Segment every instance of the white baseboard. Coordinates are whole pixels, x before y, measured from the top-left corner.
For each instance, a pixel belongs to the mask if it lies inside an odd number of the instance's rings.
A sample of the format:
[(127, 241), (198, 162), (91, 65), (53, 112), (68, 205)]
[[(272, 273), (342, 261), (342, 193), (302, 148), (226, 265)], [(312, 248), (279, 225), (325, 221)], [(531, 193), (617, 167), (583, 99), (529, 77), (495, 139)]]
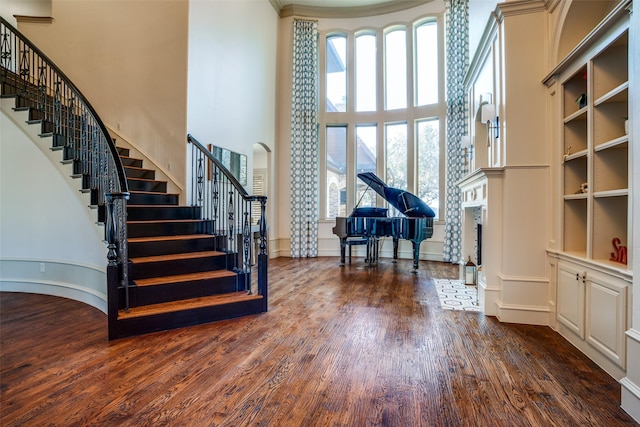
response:
[[(56, 296), (70, 299), (85, 303), (107, 314), (107, 285), (106, 272), (91, 266), (79, 265), (65, 262), (46, 260), (36, 260), (2, 259), (0, 263), (0, 292), (18, 292), (33, 293)], [(46, 266), (46, 272), (41, 270)]]
[(620, 380), (621, 386), (621, 407), (635, 419), (640, 424), (640, 364), (636, 361), (640, 360), (640, 330), (635, 329), (631, 329), (626, 332), (627, 358), (627, 375)]
[(548, 307), (543, 307), (529, 306), (504, 304), (499, 299), (496, 303), (497, 311), (496, 315), (501, 322), (546, 326), (548, 326), (550, 322), (549, 321), (550, 311)]

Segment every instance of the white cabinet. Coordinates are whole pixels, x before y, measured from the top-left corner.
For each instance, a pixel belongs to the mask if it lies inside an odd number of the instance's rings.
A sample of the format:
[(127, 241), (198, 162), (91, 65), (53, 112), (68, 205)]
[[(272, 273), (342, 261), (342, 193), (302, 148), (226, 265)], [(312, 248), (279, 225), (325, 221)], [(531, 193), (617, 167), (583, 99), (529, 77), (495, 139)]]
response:
[(623, 281), (614, 279), (607, 275), (596, 272), (588, 272), (586, 276), (585, 333), (585, 339), (590, 345), (622, 369), (626, 369), (625, 358), (625, 332), (627, 328), (627, 316), (628, 292), (629, 286)]
[(594, 268), (583, 262), (561, 259), (558, 264), (557, 297), (556, 295), (558, 329), (560, 333), (615, 378), (620, 379), (624, 374), (626, 363), (625, 332), (629, 324), (629, 291), (632, 281), (630, 277), (619, 276), (598, 268)]
[(586, 273), (578, 270), (576, 266), (564, 263), (559, 263), (558, 268), (557, 294), (556, 298), (557, 310), (557, 321), (562, 324), (579, 338), (584, 340), (585, 310), (585, 295)]

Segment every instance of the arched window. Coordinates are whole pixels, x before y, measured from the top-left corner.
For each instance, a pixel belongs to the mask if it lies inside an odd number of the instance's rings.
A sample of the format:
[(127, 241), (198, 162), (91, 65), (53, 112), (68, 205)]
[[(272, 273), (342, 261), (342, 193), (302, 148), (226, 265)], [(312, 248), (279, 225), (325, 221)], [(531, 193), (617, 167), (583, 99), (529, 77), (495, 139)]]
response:
[[(443, 206), (441, 183), (444, 170), (444, 120), (445, 116), (442, 20), (442, 16), (433, 16), (411, 23), (401, 25), (396, 23), (383, 28), (367, 28), (356, 32), (338, 31), (320, 35), (325, 51), (321, 86), (326, 91), (326, 106), (319, 116), (321, 144), (325, 156), (323, 171), (326, 187), (322, 190), (325, 219), (348, 215), (355, 206), (368, 206), (383, 205), (384, 201), (355, 176), (362, 172), (373, 172), (390, 186), (408, 190), (424, 200), (436, 213), (436, 220)], [(339, 209), (334, 208), (337, 199), (340, 205)], [(336, 188), (341, 196), (336, 199)]]

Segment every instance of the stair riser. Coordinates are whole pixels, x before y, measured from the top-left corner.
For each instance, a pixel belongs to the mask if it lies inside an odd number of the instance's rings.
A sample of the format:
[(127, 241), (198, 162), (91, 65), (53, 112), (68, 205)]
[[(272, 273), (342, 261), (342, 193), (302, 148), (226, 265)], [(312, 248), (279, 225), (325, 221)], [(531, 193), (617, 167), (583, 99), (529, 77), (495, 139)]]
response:
[(118, 147), (117, 148), (118, 153), (120, 156), (129, 157), (130, 155), (130, 151), (128, 148)]
[[(156, 194), (134, 193), (131, 193), (130, 198), (128, 204), (135, 205), (177, 205), (179, 201), (178, 195), (172, 194), (164, 194), (160, 193)], [(133, 189), (129, 188), (130, 192)]]
[(141, 168), (143, 163), (141, 159), (137, 159), (126, 157), (121, 157), (121, 161), (123, 165), (123, 166), (127, 166)]
[(118, 320), (117, 328), (110, 329), (109, 339), (111, 340), (120, 338), (195, 325), (256, 314), (267, 311), (263, 300), (257, 299), (253, 300), (240, 302), (212, 307), (207, 307), (191, 310), (137, 318)]
[(1, 86), (1, 92), (3, 96), (6, 96), (17, 95), (20, 93), (20, 89), (17, 87), (16, 83), (2, 82)]
[(141, 181), (133, 179), (127, 179), (128, 186), (130, 191), (140, 191), (151, 192), (166, 193), (167, 189), (167, 183), (163, 181)]
[(130, 302), (132, 307), (137, 306), (141, 306), (179, 300), (224, 294), (225, 293), (242, 291), (241, 285), (237, 280), (236, 276), (205, 280), (194, 282), (179, 282), (158, 286), (152, 286), (134, 287), (130, 288)]
[(139, 257), (165, 255), (176, 253), (185, 253), (215, 250), (214, 238), (208, 239), (193, 239), (177, 241), (165, 241), (143, 242), (129, 242), (128, 249), (128, 253), (131, 258)]
[(127, 219), (131, 221), (160, 220), (200, 219), (200, 207), (182, 206), (165, 206), (153, 208), (149, 208), (148, 206), (128, 206), (127, 212), (128, 214)]
[(209, 221), (199, 221), (195, 222), (189, 222), (181, 223), (169, 222), (139, 223), (133, 224), (129, 223), (127, 228), (129, 238), (138, 237), (169, 236), (195, 234), (210, 234), (211, 225)]
[(222, 255), (220, 256), (176, 260), (170, 260), (158, 262), (152, 262), (134, 263), (129, 277), (133, 280), (148, 278), (153, 278), (172, 275), (195, 273), (227, 269), (226, 256)]
[(155, 170), (143, 169), (133, 168), (125, 166), (125, 173), (128, 178), (136, 178), (154, 180), (155, 178)]

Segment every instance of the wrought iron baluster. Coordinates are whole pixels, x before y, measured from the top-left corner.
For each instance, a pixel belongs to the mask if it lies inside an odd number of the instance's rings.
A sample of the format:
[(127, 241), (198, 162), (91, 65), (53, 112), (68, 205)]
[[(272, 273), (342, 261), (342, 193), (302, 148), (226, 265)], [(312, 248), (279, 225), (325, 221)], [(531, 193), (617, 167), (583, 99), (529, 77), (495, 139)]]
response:
[(250, 270), (250, 262), (251, 234), (249, 220), (249, 213), (245, 206), (244, 215), (243, 240), (243, 269), (246, 273)]
[(204, 179), (204, 157), (200, 154), (197, 161), (196, 177), (197, 193), (197, 206), (203, 207), (203, 201)]
[(233, 250), (234, 248), (233, 244), (234, 240), (234, 216), (233, 205), (234, 207), (233, 200), (233, 190), (229, 188), (228, 195), (229, 193), (227, 219), (228, 217), (228, 227), (229, 233), (228, 237), (229, 243), (229, 248)]
[(37, 85), (37, 90), (36, 107), (40, 112), (45, 113), (46, 107), (46, 91), (47, 87), (46, 67), (44, 66), (39, 66), (38, 69), (39, 69)]
[(7, 31), (7, 29), (3, 27), (2, 40), (0, 44), (1, 60), (3, 70), (12, 70), (12, 52), (10, 39), (10, 35)]
[(21, 78), (23, 82), (21, 93), (20, 93), (23, 97), (28, 99), (28, 90), (29, 78), (31, 73), (30, 69), (29, 50), (27, 47), (23, 46), (21, 53), (20, 59), (19, 72)]
[(62, 135), (62, 94), (60, 88), (62, 83), (59, 78), (54, 82), (55, 90), (54, 97), (53, 114), (54, 134)]
[(220, 184), (219, 177), (219, 172), (217, 166), (214, 165), (214, 170), (213, 175), (214, 181), (212, 189), (213, 193), (213, 201), (212, 199), (213, 207), (213, 214), (212, 218), (213, 224), (213, 234), (217, 236), (219, 233), (218, 229), (219, 201)]

